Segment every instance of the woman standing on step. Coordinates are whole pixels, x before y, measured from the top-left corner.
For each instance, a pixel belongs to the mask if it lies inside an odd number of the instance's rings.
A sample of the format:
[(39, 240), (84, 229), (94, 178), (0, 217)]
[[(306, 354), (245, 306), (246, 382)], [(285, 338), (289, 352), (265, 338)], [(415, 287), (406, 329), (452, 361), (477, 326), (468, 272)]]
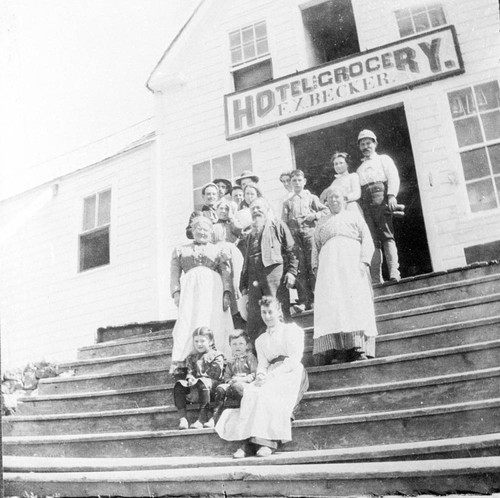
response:
[(224, 410), (216, 426), (216, 430), (222, 439), (233, 441), (245, 441), (244, 445), (233, 454), (235, 459), (255, 454), (260, 457), (269, 456), (277, 447), (279, 442), (291, 441), (291, 421), (294, 409), (308, 388), (307, 374), (301, 362), (304, 349), (304, 331), (294, 323), (283, 324), (280, 303), (275, 297), (265, 296), (260, 301), (261, 315), (266, 327), (266, 332), (260, 335), (255, 342), (258, 360), (256, 380), (244, 390), (240, 408)]
[(201, 326), (206, 326), (213, 330), (215, 335), (215, 344), (225, 354), (230, 354), (228, 338), (234, 328), (229, 308), (232, 289), (230, 258), (229, 252), (211, 243), (213, 232), (213, 226), (211, 220), (204, 216), (198, 216), (192, 220), (191, 224), (194, 242), (178, 247), (173, 251), (171, 263), (171, 294), (178, 309), (178, 317), (173, 330), (173, 338), (172, 359), (170, 372), (174, 373), (177, 368), (185, 368), (185, 359), (190, 354), (192, 347), (192, 331)]
[(346, 210), (346, 198), (344, 190), (338, 187), (331, 187), (327, 194), (327, 203), (332, 214), (321, 219), (315, 231), (312, 260), (313, 270), (317, 277), (315, 291), (316, 296), (314, 315), (314, 337), (313, 354), (318, 365), (363, 359), (375, 356), (375, 338), (377, 334), (373, 301), (373, 294), (370, 281), (369, 268), (374, 249), (374, 245), (367, 224), (358, 212)]

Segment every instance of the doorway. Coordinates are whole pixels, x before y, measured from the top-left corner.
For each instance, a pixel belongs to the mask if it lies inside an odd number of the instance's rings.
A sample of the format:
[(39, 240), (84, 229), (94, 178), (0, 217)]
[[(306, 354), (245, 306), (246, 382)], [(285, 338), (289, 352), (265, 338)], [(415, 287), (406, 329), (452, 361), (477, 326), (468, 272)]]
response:
[[(401, 180), (398, 202), (406, 206), (404, 218), (394, 218), (395, 236), (399, 254), (401, 278), (432, 272), (432, 268), (413, 156), (404, 108), (398, 107), (347, 121), (347, 122), (291, 138), (296, 168), (303, 170), (307, 179), (307, 186), (311, 192), (319, 196), (322, 191), (331, 184), (334, 178), (334, 171), (330, 161), (331, 155), (336, 151), (347, 152), (351, 157), (350, 172), (355, 172), (361, 161), (362, 156), (357, 146), (357, 137), (360, 130), (369, 128), (376, 134), (378, 141), (377, 153), (390, 155), (398, 168)], [(388, 279), (387, 268), (383, 265), (384, 279)]]

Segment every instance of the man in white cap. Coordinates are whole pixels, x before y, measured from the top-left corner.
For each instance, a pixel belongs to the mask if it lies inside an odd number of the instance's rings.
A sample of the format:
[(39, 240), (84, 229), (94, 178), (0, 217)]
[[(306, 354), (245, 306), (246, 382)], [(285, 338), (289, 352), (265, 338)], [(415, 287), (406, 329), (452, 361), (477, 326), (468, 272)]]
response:
[(404, 206), (397, 204), (397, 196), (399, 192), (400, 180), (398, 171), (393, 161), (389, 156), (376, 154), (377, 139), (375, 134), (370, 130), (365, 129), (358, 134), (358, 145), (364, 157), (362, 163), (357, 170), (362, 191), (362, 206), (365, 218), (370, 230), (375, 246), (375, 250), (371, 266), (372, 283), (383, 283), (382, 270), (382, 249), (389, 271), (389, 277), (391, 281), (398, 281), (400, 278), (398, 252), (394, 238), (393, 212), (401, 216)]

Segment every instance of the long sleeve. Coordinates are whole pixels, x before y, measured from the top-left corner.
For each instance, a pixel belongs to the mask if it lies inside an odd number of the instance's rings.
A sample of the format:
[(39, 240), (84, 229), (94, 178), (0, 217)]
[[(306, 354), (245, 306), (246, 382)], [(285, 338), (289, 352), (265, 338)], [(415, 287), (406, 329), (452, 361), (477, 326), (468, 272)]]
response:
[(350, 187), (350, 189), (347, 197), (349, 202), (358, 201), (361, 197), (361, 188), (358, 175), (354, 173), (349, 175)]
[(386, 176), (388, 181), (387, 190), (387, 194), (390, 195), (397, 196), (399, 192), (400, 184), (400, 180), (399, 173), (393, 159), (386, 155), (381, 155), (380, 158)]
[(267, 371), (269, 367), (269, 362), (263, 350), (262, 344), (261, 341), (256, 340), (255, 345), (255, 349), (256, 349), (258, 365), (257, 366), (256, 374), (257, 376), (260, 372), (261, 373), (267, 374)]
[(179, 253), (178, 249), (174, 249), (171, 260), (170, 281), (170, 292), (172, 297), (176, 291), (177, 292), (181, 290), (180, 283), (180, 279), (182, 272), (180, 257), (180, 253)]
[(295, 276), (298, 274), (298, 259), (295, 253), (294, 247), (295, 243), (292, 235), (288, 227), (284, 223), (280, 223), (277, 227), (280, 241), (282, 249), (283, 258), (284, 262), (284, 274), (289, 273)]
[(373, 254), (375, 249), (371, 234), (368, 226), (364, 219), (359, 215), (359, 222), (361, 242), (361, 252), (360, 257), (362, 262), (370, 265), (372, 260)]
[(324, 216), (328, 215), (330, 212), (329, 208), (321, 202), (319, 198), (315, 195), (312, 195), (311, 206), (311, 210)]
[(317, 227), (314, 234), (313, 242), (312, 247), (311, 262), (311, 266), (312, 270), (314, 270), (318, 268), (319, 264), (319, 257), (320, 245), (318, 227)]
[(218, 262), (217, 269), (221, 276), (223, 285), (223, 290), (230, 292), (234, 294), (232, 274), (231, 273), (231, 256), (230, 252), (226, 249), (222, 248), (218, 256)]

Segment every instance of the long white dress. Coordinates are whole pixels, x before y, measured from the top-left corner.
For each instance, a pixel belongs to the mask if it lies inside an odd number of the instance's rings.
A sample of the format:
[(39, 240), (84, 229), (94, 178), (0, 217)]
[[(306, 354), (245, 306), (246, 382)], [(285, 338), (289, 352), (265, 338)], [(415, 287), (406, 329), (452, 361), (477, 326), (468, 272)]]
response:
[[(363, 346), (355, 343), (356, 338), (373, 337), (377, 335), (372, 289), (368, 269), (360, 269), (361, 263), (370, 263), (374, 249), (373, 242), (366, 222), (357, 212), (345, 210), (321, 219), (315, 231), (315, 242), (313, 246), (312, 263), (313, 268), (317, 268), (317, 275), (315, 291), (314, 336), (313, 354), (320, 353), (334, 349), (347, 349)], [(340, 336), (345, 343), (343, 348), (339, 343)]]
[(172, 360), (170, 371), (173, 372), (178, 365), (182, 363), (191, 352), (193, 347), (192, 334), (197, 327), (206, 326), (213, 330), (216, 348), (227, 357), (231, 354), (228, 342), (229, 335), (234, 329), (230, 310), (223, 311), (223, 290), (233, 291), (230, 272), (230, 256), (222, 252), (219, 247), (212, 244), (201, 244), (191, 243), (175, 249), (172, 255), (171, 268), (171, 294), (180, 289), (180, 299), (178, 311), (178, 317), (172, 333), (173, 337)]
[[(301, 388), (304, 371), (301, 361), (304, 349), (304, 331), (294, 323), (287, 324), (281, 323), (274, 330), (266, 332), (258, 337), (255, 344), (258, 358), (258, 366), (257, 373), (266, 372), (266, 381), (263, 386), (258, 387), (253, 383), (246, 387), (239, 409), (228, 409), (224, 411), (215, 428), (221, 438), (229, 441), (253, 438), (285, 442), (291, 440), (291, 416), (298, 399)], [(281, 356), (287, 356), (283, 361), (272, 363), (273, 359)]]

